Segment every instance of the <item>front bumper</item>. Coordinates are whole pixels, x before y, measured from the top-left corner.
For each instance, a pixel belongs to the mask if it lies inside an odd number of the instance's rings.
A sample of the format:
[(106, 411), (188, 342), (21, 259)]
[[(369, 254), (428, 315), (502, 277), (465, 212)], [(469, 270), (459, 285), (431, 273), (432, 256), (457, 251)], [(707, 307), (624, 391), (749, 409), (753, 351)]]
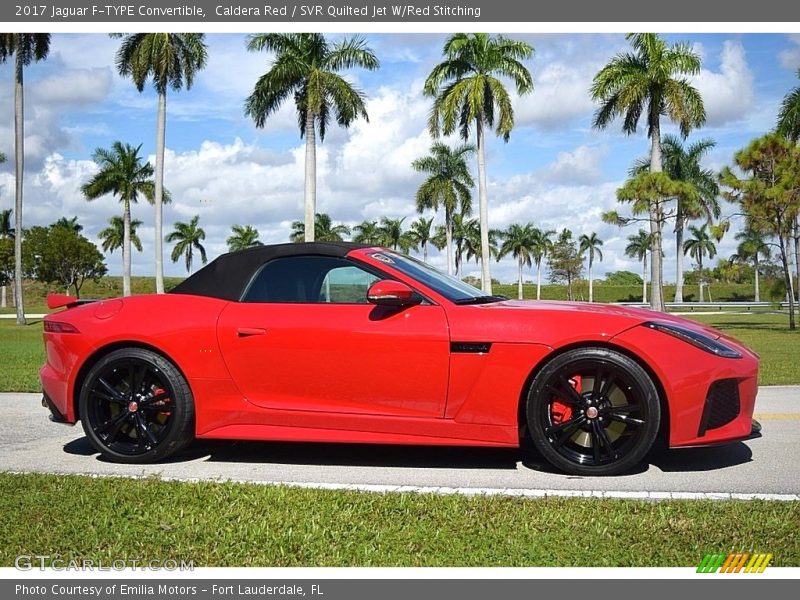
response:
[(614, 337), (613, 341), (646, 362), (661, 385), (667, 410), (662, 416), (669, 431), (669, 447), (712, 445), (750, 439), (754, 432), (753, 414), (758, 387), (758, 357), (747, 348), (726, 338), (725, 343), (734, 346), (742, 355), (740, 359), (723, 358), (704, 351), (680, 340), (645, 327), (634, 327)]

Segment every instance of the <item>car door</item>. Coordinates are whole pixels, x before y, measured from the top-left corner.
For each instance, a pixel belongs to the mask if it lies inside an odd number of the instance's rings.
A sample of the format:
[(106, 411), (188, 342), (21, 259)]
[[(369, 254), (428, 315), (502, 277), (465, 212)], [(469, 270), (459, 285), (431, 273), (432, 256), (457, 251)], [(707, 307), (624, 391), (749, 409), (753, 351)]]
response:
[(403, 308), (378, 307), (366, 302), (369, 285), (385, 277), (371, 267), (346, 258), (317, 256), (294, 256), (274, 259), (263, 266), (254, 278), (241, 302), (231, 303), (219, 317), (218, 338), (225, 362), (241, 392), (252, 404), (271, 409), (425, 417), (442, 417), (445, 409), (449, 371), (449, 334), (444, 309), (430, 302)]

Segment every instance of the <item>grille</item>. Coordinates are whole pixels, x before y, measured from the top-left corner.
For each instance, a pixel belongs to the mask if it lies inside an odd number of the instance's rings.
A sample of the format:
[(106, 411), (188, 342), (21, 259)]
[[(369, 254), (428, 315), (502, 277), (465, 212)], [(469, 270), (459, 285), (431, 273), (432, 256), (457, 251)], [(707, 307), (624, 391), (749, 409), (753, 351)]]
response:
[(721, 427), (735, 420), (740, 412), (740, 402), (738, 382), (735, 378), (715, 381), (710, 387), (706, 398), (705, 405), (698, 435), (703, 436), (707, 430)]

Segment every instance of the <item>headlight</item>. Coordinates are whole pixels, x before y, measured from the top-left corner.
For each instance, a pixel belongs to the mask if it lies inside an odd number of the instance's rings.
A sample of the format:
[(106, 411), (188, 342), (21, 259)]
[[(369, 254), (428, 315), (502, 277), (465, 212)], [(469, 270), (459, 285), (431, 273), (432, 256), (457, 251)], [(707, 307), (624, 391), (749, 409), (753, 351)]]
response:
[(738, 351), (718, 340), (694, 330), (670, 323), (656, 322), (646, 322), (643, 325), (652, 329), (671, 335), (684, 341), (700, 349), (720, 357), (736, 359), (742, 358), (742, 356)]

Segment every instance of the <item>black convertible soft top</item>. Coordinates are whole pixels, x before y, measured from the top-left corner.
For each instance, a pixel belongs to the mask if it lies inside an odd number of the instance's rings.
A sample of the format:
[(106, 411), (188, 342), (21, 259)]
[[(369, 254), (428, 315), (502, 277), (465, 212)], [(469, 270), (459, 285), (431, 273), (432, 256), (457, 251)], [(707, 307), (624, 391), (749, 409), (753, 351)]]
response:
[(354, 249), (370, 247), (366, 245), (346, 242), (312, 242), (310, 243), (292, 243), (258, 246), (235, 252), (223, 254), (172, 289), (170, 293), (197, 295), (237, 301), (242, 297), (246, 287), (258, 269), (267, 262), (275, 258), (290, 256), (307, 255), (343, 257)]

